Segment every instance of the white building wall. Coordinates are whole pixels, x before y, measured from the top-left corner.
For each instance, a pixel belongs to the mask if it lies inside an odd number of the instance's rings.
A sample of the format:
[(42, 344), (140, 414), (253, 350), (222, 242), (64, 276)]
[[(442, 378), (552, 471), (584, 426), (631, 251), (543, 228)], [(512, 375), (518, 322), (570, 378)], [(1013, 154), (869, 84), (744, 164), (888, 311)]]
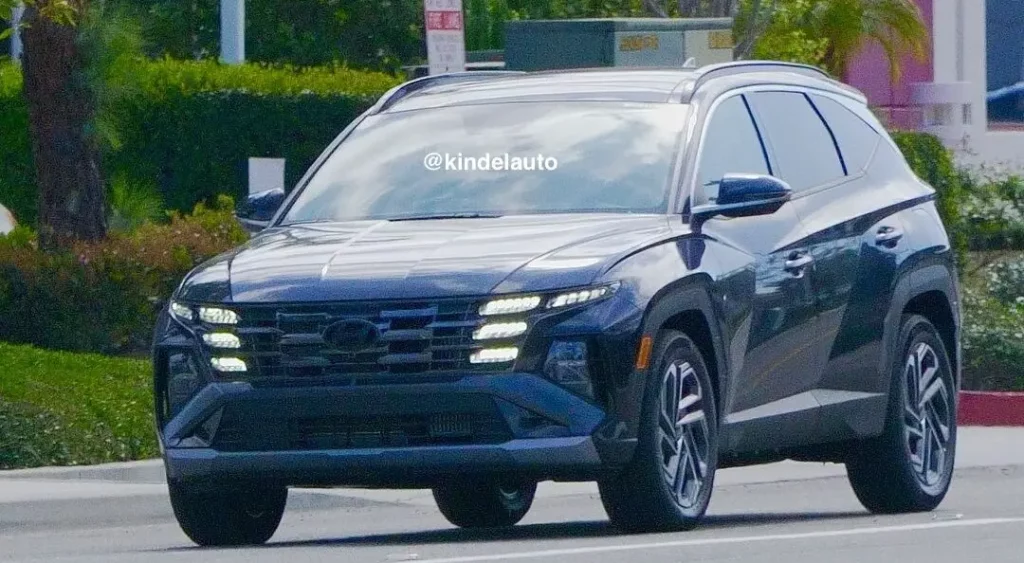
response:
[(957, 131), (942, 131), (947, 144), (956, 151), (958, 161), (966, 166), (1000, 174), (1011, 173), (1024, 174), (1024, 131), (990, 130), (987, 118), (987, 67), (986, 0), (934, 0), (933, 30), (934, 78), (936, 83), (966, 83), (965, 101), (970, 107), (970, 121), (962, 123)]

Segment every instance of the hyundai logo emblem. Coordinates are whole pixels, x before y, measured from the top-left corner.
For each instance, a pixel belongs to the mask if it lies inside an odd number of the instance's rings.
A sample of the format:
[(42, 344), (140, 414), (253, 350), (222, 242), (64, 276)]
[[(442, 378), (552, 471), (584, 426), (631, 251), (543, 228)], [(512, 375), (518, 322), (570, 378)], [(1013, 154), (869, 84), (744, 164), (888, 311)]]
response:
[(380, 331), (375, 324), (365, 320), (351, 319), (330, 324), (323, 332), (324, 341), (329, 346), (340, 351), (355, 352), (372, 348), (376, 346), (381, 336)]

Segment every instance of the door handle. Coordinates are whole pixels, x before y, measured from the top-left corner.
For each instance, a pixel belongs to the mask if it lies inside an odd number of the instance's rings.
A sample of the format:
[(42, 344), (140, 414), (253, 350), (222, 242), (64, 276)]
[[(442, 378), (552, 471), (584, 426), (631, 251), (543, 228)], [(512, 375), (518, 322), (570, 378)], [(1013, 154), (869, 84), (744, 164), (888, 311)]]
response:
[(876, 233), (875, 239), (876, 245), (890, 248), (894, 248), (902, 238), (904, 234), (902, 230), (898, 228), (887, 226), (882, 226)]
[(784, 268), (787, 271), (800, 277), (805, 269), (814, 261), (812, 256), (803, 252), (795, 252), (786, 260)]

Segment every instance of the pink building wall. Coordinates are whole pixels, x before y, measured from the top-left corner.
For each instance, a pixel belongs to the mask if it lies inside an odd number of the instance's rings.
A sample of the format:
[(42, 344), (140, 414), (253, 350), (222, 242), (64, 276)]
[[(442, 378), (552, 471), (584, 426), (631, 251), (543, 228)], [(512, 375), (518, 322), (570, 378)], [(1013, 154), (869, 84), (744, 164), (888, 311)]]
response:
[[(931, 44), (927, 48), (925, 61), (920, 61), (908, 55), (903, 59), (901, 77), (895, 84), (891, 81), (889, 64), (882, 48), (876, 42), (871, 42), (851, 64), (845, 79), (848, 83), (861, 90), (868, 98), (870, 104), (888, 126), (903, 129), (913, 129), (919, 127), (921, 120), (920, 111), (911, 104), (911, 91), (910, 84), (917, 82), (933, 82), (934, 78)], [(933, 0), (915, 0), (921, 10), (925, 25), (929, 30), (933, 30)]]

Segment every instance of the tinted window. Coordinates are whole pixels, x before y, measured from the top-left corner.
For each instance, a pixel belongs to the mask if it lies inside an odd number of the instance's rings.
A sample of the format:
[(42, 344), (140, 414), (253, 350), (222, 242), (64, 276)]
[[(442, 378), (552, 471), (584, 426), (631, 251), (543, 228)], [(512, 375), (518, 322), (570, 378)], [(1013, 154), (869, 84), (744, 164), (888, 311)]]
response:
[(850, 110), (834, 100), (821, 96), (812, 95), (812, 100), (830, 127), (839, 145), (840, 151), (846, 165), (848, 173), (853, 174), (866, 168), (880, 140), (879, 134), (866, 122)]
[(714, 110), (706, 129), (698, 170), (698, 178), (706, 199), (716, 199), (718, 188), (716, 183), (729, 173), (769, 174), (769, 170), (758, 134), (746, 105), (741, 96), (735, 96), (724, 101)]
[(835, 181), (845, 175), (831, 134), (805, 96), (799, 93), (783, 92), (758, 92), (747, 96), (761, 127), (761, 131), (772, 151), (778, 168), (776, 175), (789, 183), (796, 192)]
[(366, 119), (345, 139), (310, 180), (286, 215), (285, 223), (297, 222), (403, 218), (455, 214), (492, 214), (501, 215), (588, 212), (659, 213), (667, 211), (667, 194), (678, 146), (690, 107), (681, 104), (561, 103), (516, 103), (468, 105), (380, 114)]

